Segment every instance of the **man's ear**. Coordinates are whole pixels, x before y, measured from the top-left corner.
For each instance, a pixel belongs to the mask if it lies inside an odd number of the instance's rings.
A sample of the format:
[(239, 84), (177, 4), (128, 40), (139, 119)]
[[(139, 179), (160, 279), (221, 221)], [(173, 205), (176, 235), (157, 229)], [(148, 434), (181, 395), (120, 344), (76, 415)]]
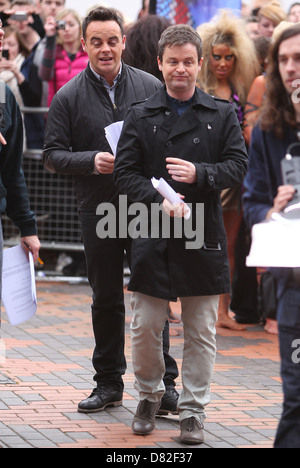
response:
[(199, 63), (199, 73), (201, 70), (204, 58), (202, 57)]
[(158, 66), (160, 71), (162, 71), (162, 62), (161, 62), (159, 57), (157, 57)]

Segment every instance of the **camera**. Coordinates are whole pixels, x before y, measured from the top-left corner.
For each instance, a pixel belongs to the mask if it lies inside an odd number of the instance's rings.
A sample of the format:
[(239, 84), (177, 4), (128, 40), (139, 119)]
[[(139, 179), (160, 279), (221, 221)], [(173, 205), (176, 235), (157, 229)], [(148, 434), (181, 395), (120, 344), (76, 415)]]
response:
[(56, 29), (59, 30), (65, 30), (66, 25), (66, 21), (62, 20), (60, 21), (58, 21), (57, 24)]
[(25, 11), (17, 11), (11, 15), (10, 18), (11, 20), (18, 21), (27, 21), (28, 19), (28, 13)]
[(3, 49), (2, 52), (2, 57), (8, 60), (9, 60), (9, 50), (7, 49)]

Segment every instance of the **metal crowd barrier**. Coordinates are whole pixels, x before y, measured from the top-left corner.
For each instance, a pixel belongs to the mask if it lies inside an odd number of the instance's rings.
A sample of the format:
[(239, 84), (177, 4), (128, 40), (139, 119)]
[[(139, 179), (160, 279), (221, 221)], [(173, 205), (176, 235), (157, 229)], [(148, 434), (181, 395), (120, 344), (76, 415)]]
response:
[[(67, 252), (83, 259), (84, 246), (82, 242), (80, 222), (77, 211), (77, 202), (73, 185), (73, 180), (71, 176), (67, 176), (49, 173), (43, 166), (42, 161), (42, 150), (37, 150), (25, 149), (23, 156), (23, 169), (27, 185), (31, 210), (35, 212), (37, 220), (39, 238), (41, 243), (41, 249), (58, 253), (63, 253)], [(45, 281), (54, 281), (87, 282), (86, 275), (66, 276), (62, 273), (56, 271), (48, 270), (46, 264), (44, 270), (38, 271), (37, 275), (39, 279)], [(5, 214), (2, 218), (2, 223), (4, 243), (4, 247), (11, 247), (19, 244), (19, 231)], [(41, 113), (46, 115), (49, 109), (45, 107), (38, 108), (22, 107), (20, 111), (24, 114), (29, 113)], [(128, 283), (129, 274), (130, 274), (127, 264), (124, 264), (124, 285)]]
[[(28, 190), (31, 210), (35, 211), (38, 227), (38, 233), (42, 249), (50, 250), (58, 252), (83, 252), (84, 248), (82, 242), (80, 224), (77, 212), (77, 204), (71, 176), (67, 176), (49, 173), (43, 166), (42, 161), (42, 150), (35, 150), (25, 149), (23, 156), (23, 168)], [(19, 244), (19, 233), (17, 229), (5, 214), (2, 218), (2, 223), (4, 243), (5, 248)], [(25, 107), (20, 109), (23, 114), (28, 113), (41, 113), (46, 114), (49, 108), (31, 108)]]

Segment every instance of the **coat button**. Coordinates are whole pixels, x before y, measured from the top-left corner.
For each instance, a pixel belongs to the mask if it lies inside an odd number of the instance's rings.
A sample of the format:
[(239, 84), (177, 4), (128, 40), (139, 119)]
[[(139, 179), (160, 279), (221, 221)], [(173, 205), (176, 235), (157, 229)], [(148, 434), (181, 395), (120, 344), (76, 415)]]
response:
[(167, 144), (168, 147), (172, 147), (173, 145), (172, 141), (168, 141)]
[(212, 185), (213, 185), (214, 181), (214, 176), (213, 175), (209, 175), (208, 180), (209, 180), (209, 184)]
[(193, 143), (195, 144), (199, 144), (200, 143), (200, 139), (197, 137), (193, 139)]

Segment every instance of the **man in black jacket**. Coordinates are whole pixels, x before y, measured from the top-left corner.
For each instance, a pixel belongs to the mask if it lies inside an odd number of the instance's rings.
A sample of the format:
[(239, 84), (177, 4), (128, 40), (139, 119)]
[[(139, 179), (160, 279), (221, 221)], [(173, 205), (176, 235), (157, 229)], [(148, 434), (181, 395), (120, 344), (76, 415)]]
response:
[[(159, 67), (163, 74), (166, 85), (144, 102), (133, 104), (126, 118), (119, 143), (114, 172), (115, 181), (121, 192), (126, 193), (132, 202), (144, 207), (143, 217), (137, 218), (140, 235), (133, 237), (131, 255), (132, 272), (129, 288), (133, 293), (131, 304), (133, 309), (132, 337), (133, 364), (140, 401), (132, 426), (134, 434), (145, 435), (151, 433), (155, 426), (155, 415), (165, 389), (162, 378), (164, 371), (161, 349), (161, 334), (168, 311), (169, 301), (181, 300), (182, 318), (184, 329), (184, 348), (181, 374), (183, 387), (178, 404), (181, 431), (180, 440), (186, 444), (196, 444), (204, 442), (203, 423), (205, 419), (205, 407), (210, 401), (210, 386), (216, 351), (215, 325), (220, 294), (229, 292), (230, 288), (226, 235), (223, 224), (220, 194), (223, 189), (240, 185), (246, 173), (247, 157), (244, 141), (234, 109), (228, 102), (213, 98), (197, 88), (196, 82), (202, 63), (202, 41), (196, 32), (188, 25), (174, 25), (164, 31), (159, 42)], [(152, 178), (165, 179), (184, 200), (174, 206), (167, 196), (163, 196), (155, 190), (151, 182)], [(190, 209), (190, 217), (187, 221), (188, 214), (186, 202)], [(157, 216), (161, 209), (163, 217)], [(170, 229), (165, 228), (167, 220)], [(193, 239), (191, 245), (187, 239)]]
[[(23, 145), (23, 125), (21, 113), (15, 98), (10, 88), (1, 81), (0, 86), (0, 173), (0, 215), (6, 213), (7, 215), (19, 229), (21, 237), (21, 245), (27, 253), (30, 248), (33, 255), (34, 260), (37, 260), (39, 252), (40, 244), (37, 234), (36, 218), (34, 214), (30, 209), (27, 189), (22, 167)], [(0, 216), (0, 304), (1, 302), (1, 280), (3, 240), (1, 222)], [(3, 29), (0, 29), (0, 41), (1, 47), (4, 34)]]
[[(116, 209), (116, 219), (119, 219), (119, 195), (112, 176), (115, 158), (105, 136), (105, 127), (115, 122), (123, 120), (130, 105), (134, 102), (146, 99), (161, 87), (161, 83), (153, 76), (124, 64), (121, 59), (125, 44), (122, 21), (114, 10), (100, 7), (90, 12), (83, 22), (83, 37), (82, 44), (89, 56), (90, 62), (87, 68), (62, 88), (53, 99), (47, 121), (44, 151), (44, 163), (46, 168), (53, 172), (73, 175), (76, 189), (88, 270), (89, 281), (93, 291), (92, 319), (96, 344), (93, 357), (93, 364), (96, 371), (94, 379), (97, 383), (97, 387), (88, 398), (80, 403), (77, 409), (81, 412), (93, 412), (102, 410), (108, 406), (117, 406), (122, 403), (123, 389), (122, 376), (127, 368), (124, 354), (124, 335), (125, 313), (123, 289), (123, 271), (124, 249), (129, 253), (129, 239), (116, 237), (99, 238), (96, 232), (98, 223), (101, 218), (96, 212), (99, 204), (107, 202)], [(176, 411), (178, 395), (174, 388), (174, 379), (179, 375), (175, 361), (167, 354), (166, 359), (167, 364), (166, 386), (170, 388), (171, 405), (161, 409)]]

